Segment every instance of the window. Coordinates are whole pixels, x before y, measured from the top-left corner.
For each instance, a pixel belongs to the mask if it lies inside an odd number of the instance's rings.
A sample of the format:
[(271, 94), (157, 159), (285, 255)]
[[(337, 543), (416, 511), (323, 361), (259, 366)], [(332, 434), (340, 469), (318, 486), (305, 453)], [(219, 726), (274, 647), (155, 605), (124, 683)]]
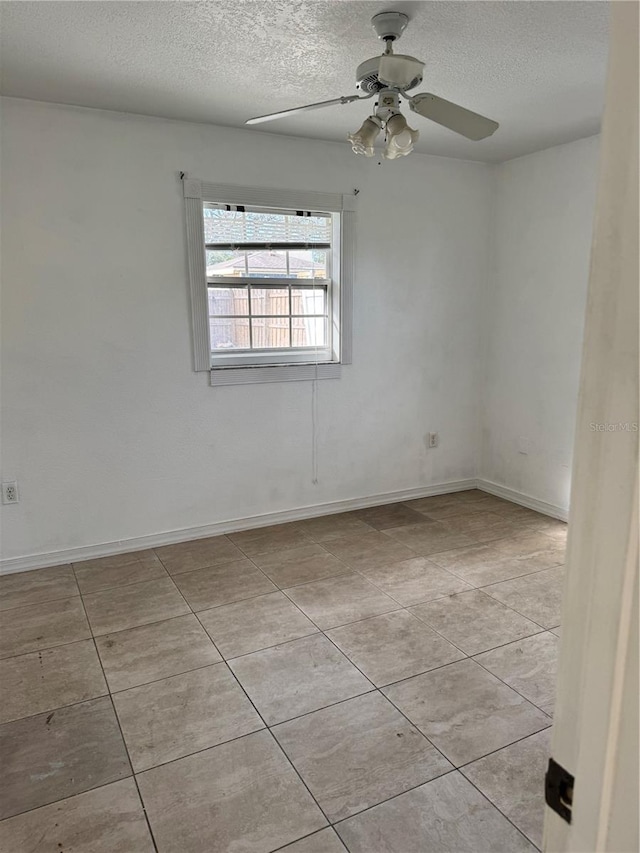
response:
[(239, 364), (322, 362), (333, 361), (332, 332), (332, 247), (339, 234), (339, 214), (257, 209), (203, 202), (203, 213), (210, 341), (213, 367)]
[(212, 385), (299, 379), (332, 378), (340, 375), (340, 365), (350, 362), (351, 287), (353, 254), (353, 196), (293, 192), (212, 185), (185, 179), (186, 207), (196, 370), (210, 369)]

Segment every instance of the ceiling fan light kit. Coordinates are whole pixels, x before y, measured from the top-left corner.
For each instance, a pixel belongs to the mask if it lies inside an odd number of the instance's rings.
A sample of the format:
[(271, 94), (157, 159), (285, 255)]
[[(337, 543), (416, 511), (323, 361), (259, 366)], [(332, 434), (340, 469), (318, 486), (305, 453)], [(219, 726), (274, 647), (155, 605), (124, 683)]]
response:
[(387, 142), (383, 152), (385, 159), (393, 160), (399, 157), (408, 155), (413, 150), (414, 144), (417, 140), (419, 136), (419, 132), (409, 127), (404, 116), (400, 113), (395, 113), (387, 120), (386, 125)]
[(408, 16), (399, 12), (383, 12), (373, 17), (371, 23), (380, 40), (386, 42), (383, 55), (365, 61), (358, 66), (356, 73), (357, 87), (364, 95), (350, 95), (252, 118), (245, 124), (256, 124), (331, 105), (345, 104), (377, 97), (375, 112), (366, 119), (358, 131), (346, 135), (354, 153), (373, 158), (375, 151), (374, 144), (380, 132), (384, 130), (386, 143), (382, 153), (385, 159), (393, 160), (411, 153), (419, 135), (418, 131), (410, 128), (400, 110), (400, 97), (407, 101), (412, 111), (473, 141), (478, 141), (492, 135), (498, 127), (498, 123), (430, 93), (422, 93), (412, 96), (405, 94), (422, 82), (424, 65), (422, 61), (408, 55), (394, 54), (393, 43), (398, 40), (409, 22)]
[(352, 134), (347, 134), (347, 140), (351, 143), (353, 152), (357, 154), (361, 154), (367, 157), (373, 157), (375, 153), (374, 143), (382, 128), (382, 121), (375, 116), (372, 116), (365, 119), (359, 130)]

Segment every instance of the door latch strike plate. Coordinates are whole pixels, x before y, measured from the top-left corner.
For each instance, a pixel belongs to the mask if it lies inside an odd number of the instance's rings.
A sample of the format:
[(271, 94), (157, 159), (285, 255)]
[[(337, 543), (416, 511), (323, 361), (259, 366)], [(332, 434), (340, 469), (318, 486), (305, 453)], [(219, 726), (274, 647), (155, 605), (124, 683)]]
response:
[(547, 805), (568, 823), (571, 824), (574, 783), (574, 777), (550, 757), (545, 779), (545, 798)]

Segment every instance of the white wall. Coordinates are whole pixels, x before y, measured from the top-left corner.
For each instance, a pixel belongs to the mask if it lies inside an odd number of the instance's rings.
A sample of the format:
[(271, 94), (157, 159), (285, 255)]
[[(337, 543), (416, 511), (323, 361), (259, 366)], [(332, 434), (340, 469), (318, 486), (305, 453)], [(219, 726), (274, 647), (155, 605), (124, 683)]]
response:
[(485, 325), (485, 372), (483, 396), (483, 448), (480, 472), (482, 478), (559, 507), (569, 507), (570, 476), (596, 187), (599, 140), (595, 137), (557, 147), (499, 165), (495, 169), (493, 246)]
[[(307, 141), (245, 131), (4, 99), (2, 121), (2, 370), (2, 479), (19, 479), (21, 504), (2, 508), (4, 559), (108, 542), (331, 501), (373, 495), (475, 476), (479, 445), (480, 313), (486, 280), (490, 226), (488, 211), (492, 174), (490, 166), (419, 155), (382, 166), (354, 157), (346, 144)], [(319, 382), (319, 484), (311, 483), (311, 386), (308, 382), (211, 389), (206, 375), (192, 372), (183, 210), (178, 170), (212, 181), (342, 192), (359, 187), (358, 240), (353, 365), (344, 369), (342, 379)], [(440, 447), (427, 452), (423, 436), (432, 429), (440, 432)]]

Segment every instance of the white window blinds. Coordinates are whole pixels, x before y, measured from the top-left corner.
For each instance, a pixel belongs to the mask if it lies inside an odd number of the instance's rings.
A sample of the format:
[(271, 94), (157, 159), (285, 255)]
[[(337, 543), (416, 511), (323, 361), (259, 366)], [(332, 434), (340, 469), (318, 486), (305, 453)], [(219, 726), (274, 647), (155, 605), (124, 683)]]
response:
[(218, 250), (255, 249), (259, 248), (280, 249), (327, 249), (331, 247), (332, 233), (332, 217), (328, 214), (305, 211), (248, 210), (243, 207), (205, 202), (203, 206), (205, 244), (207, 249)]

